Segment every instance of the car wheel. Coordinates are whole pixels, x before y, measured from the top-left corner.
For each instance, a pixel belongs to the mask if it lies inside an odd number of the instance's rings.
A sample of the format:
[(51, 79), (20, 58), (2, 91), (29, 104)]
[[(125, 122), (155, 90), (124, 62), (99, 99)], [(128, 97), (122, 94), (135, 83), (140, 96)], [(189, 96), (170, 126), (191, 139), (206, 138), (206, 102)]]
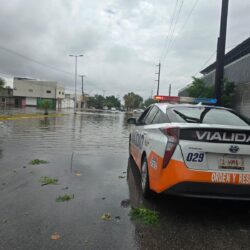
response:
[(145, 198), (150, 198), (152, 195), (152, 191), (150, 190), (149, 183), (148, 165), (147, 162), (146, 157), (144, 157), (142, 162), (141, 171), (141, 183), (142, 193)]

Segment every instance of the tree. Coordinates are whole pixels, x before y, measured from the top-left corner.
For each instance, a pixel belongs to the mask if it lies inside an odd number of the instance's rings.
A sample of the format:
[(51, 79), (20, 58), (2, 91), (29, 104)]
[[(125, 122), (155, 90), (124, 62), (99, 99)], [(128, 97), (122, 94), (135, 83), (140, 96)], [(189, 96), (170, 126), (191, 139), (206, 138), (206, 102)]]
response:
[(193, 77), (192, 76), (193, 80), (190, 87), (187, 90), (189, 96), (196, 98), (210, 98), (214, 97), (214, 87), (212, 86), (207, 86), (204, 80), (199, 78)]
[(144, 101), (144, 106), (147, 107), (154, 103), (156, 103), (156, 100), (152, 99), (153, 98), (148, 98), (148, 99)]
[[(193, 80), (190, 87), (187, 90), (188, 94), (190, 97), (199, 98), (213, 98), (215, 97), (214, 90), (214, 85), (207, 85), (205, 81), (204, 80), (199, 78), (193, 77)], [(233, 105), (234, 88), (235, 88), (234, 82), (229, 81), (228, 79), (224, 79), (223, 91), (222, 100), (222, 106), (228, 107), (232, 107)]]
[(143, 101), (143, 98), (140, 96), (132, 92), (131, 92), (127, 94), (123, 97), (125, 104), (125, 106), (127, 110), (132, 109), (139, 108)]
[(105, 98), (101, 95), (95, 95), (94, 97), (90, 97), (87, 102), (88, 106), (89, 107), (93, 107), (97, 109), (102, 109), (104, 105)]
[(3, 89), (3, 88), (5, 84), (5, 80), (2, 78), (0, 78), (0, 90)]
[(118, 108), (120, 108), (121, 105), (120, 100), (113, 95), (112, 96), (108, 96), (105, 98), (104, 105), (108, 107), (109, 109), (113, 107)]
[(224, 79), (224, 89), (222, 97), (222, 104), (223, 106), (232, 108), (233, 104), (233, 100), (235, 91), (235, 87), (234, 82), (229, 81), (228, 79)]
[(44, 111), (44, 115), (48, 115), (49, 101), (47, 100), (45, 100), (43, 104)]

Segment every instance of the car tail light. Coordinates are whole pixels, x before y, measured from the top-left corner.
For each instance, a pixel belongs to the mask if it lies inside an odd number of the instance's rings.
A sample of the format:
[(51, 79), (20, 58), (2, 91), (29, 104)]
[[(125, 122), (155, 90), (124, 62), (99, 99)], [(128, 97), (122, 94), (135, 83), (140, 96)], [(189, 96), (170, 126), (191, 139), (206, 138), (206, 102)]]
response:
[(168, 139), (167, 143), (163, 160), (163, 168), (165, 168), (169, 162), (175, 150), (177, 145), (178, 145), (179, 139), (179, 128), (173, 127), (171, 128), (164, 128), (160, 130), (168, 137)]

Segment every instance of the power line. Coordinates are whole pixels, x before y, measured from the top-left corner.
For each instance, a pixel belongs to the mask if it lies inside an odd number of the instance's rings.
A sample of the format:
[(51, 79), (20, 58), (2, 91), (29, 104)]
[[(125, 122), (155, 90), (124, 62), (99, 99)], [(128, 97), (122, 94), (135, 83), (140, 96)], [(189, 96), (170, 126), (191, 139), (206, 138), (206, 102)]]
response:
[(58, 72), (65, 74), (70, 75), (72, 76), (73, 74), (69, 72), (62, 70), (50, 65), (46, 64), (42, 62), (40, 62), (27, 56), (21, 54), (17, 52), (7, 48), (1, 45), (0, 44), (0, 49), (4, 51), (9, 53), (10, 54), (14, 55), (26, 60), (42, 66)]
[(169, 42), (168, 38), (169, 39), (170, 32), (172, 28), (174, 18), (176, 14), (177, 4), (178, 6), (178, 0), (176, 0), (174, 8), (171, 16), (169, 29), (168, 32), (168, 33), (165, 39), (165, 46), (164, 44), (163, 48), (160, 58), (160, 62), (162, 58), (162, 57), (164, 54), (164, 52), (168, 44), (167, 41)]
[(190, 18), (195, 8), (199, 1), (200, 0), (196, 0), (193, 5), (187, 17), (184, 22), (183, 26), (179, 29), (179, 33), (180, 32), (184, 29)]
[[(193, 5), (183, 24), (181, 28), (179, 29), (177, 33), (178, 33), (182, 32), (185, 27), (187, 24), (189, 20), (193, 13), (193, 12), (199, 1), (200, 0), (196, 0)], [(167, 51), (166, 55), (167, 57), (168, 52), (169, 51), (173, 44), (175, 38), (174, 36), (170, 44), (169, 45), (168, 51)], [(181, 7), (179, 10), (180, 13), (181, 9)]]
[(198, 70), (196, 74), (193, 76), (196, 76), (199, 72), (200, 74), (200, 72), (207, 64), (212, 58), (215, 54), (217, 52), (215, 51), (214, 51), (205, 62), (206, 63), (202, 64), (202, 67), (201, 65), (200, 70)]
[(165, 55), (163, 57), (162, 61), (164, 61), (167, 56), (170, 49), (170, 44), (172, 43), (172, 39), (175, 39), (172, 37), (174, 37), (176, 26), (178, 22), (182, 8), (184, 1), (182, 0), (176, 13), (174, 25), (171, 31), (168, 45)]

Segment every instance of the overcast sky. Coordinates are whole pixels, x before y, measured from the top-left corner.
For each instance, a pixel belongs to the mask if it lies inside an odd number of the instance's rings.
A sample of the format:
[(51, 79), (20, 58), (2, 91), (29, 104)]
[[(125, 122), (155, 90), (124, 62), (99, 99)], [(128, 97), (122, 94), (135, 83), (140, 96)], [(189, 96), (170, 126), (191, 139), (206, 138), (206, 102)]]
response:
[[(215, 56), (216, 44), (219, 31), (221, 0), (178, 0), (177, 5), (175, 0), (152, 0), (148, 1), (126, 0), (28, 0), (1, 0), (0, 17), (0, 76), (10, 77), (15, 76), (28, 77), (46, 80), (55, 80), (63, 84), (69, 91), (74, 89), (74, 59), (67, 55), (72, 54), (84, 54), (83, 58), (79, 58), (78, 69), (79, 74), (85, 74), (85, 92), (92, 94), (116, 95), (122, 98), (125, 93), (132, 91), (146, 98), (156, 93), (156, 64), (161, 60), (162, 64), (160, 94), (168, 94), (168, 84), (172, 84), (172, 94), (177, 94), (178, 90), (190, 82), (191, 77), (214, 60)], [(250, 0), (229, 0), (229, 7), (227, 37), (227, 48), (229, 49), (241, 42), (249, 36), (250, 10)], [(173, 19), (172, 13), (176, 7), (176, 14)], [(80, 90), (80, 78), (78, 78), (78, 87)], [(176, 29), (169, 30), (171, 24)], [(211, 56), (211, 60), (204, 65)]]

